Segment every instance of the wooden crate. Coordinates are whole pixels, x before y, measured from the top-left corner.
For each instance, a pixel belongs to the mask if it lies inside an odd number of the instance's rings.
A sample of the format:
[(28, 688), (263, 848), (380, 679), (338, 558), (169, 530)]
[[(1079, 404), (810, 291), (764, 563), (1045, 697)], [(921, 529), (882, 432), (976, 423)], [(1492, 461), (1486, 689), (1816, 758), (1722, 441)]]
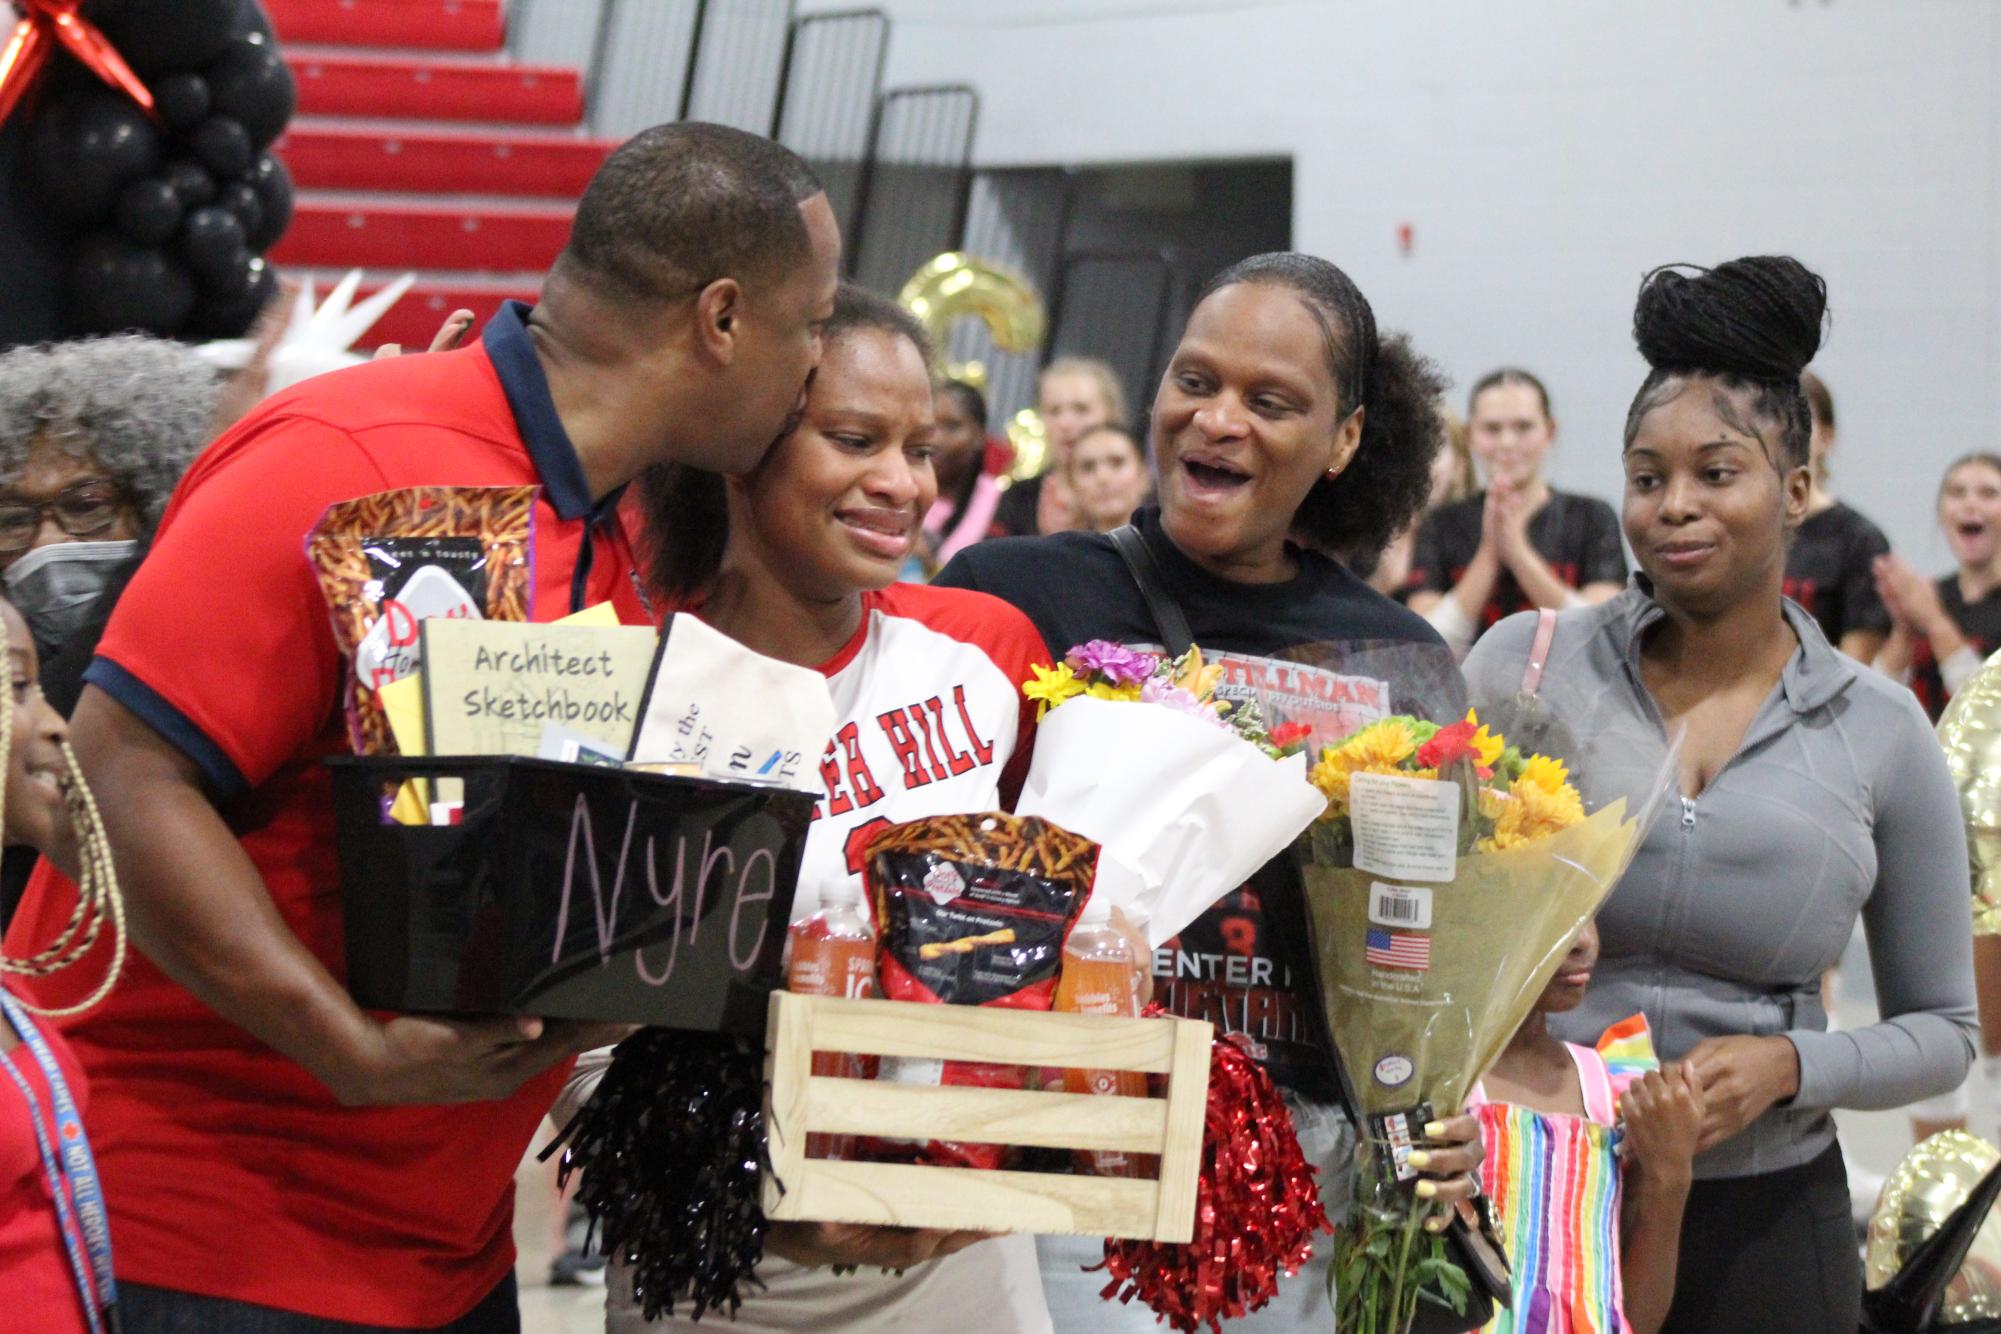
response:
[[(773, 994), (768, 1025), (766, 1118), (773, 1172), (765, 1182), (764, 1209), (769, 1218), (1008, 1232), (1064, 1233), (1185, 1243), (1191, 1239), (1206, 1107), (1211, 1028), (1205, 1021), (1127, 1018)], [(1155, 1154), (1161, 1163), (1157, 1181), (806, 1158), (808, 1132)], [(964, 1087), (935, 1087), (813, 1076), (810, 1062), (815, 1051), (1166, 1074), (1164, 1099)]]

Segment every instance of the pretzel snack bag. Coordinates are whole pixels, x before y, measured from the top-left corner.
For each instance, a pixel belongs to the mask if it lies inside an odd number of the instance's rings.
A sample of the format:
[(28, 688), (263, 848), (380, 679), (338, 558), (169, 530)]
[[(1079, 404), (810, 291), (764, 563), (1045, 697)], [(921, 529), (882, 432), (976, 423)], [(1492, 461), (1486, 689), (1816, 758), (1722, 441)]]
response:
[(305, 548), (328, 604), (336, 643), (349, 664), (345, 710), (355, 754), (392, 755), (398, 753), (376, 690), (419, 669), (417, 623), (435, 616), (524, 621), (531, 619), (529, 565), (536, 486), (497, 488), (420, 487), (379, 493), (331, 505), (307, 539)]
[[(1039, 818), (995, 813), (927, 818), (889, 827), (868, 845), (865, 875), (879, 941), (878, 979), (883, 996), (893, 1000), (1050, 1010), (1066, 941), (1088, 896), (1096, 873), (1098, 845)], [(884, 1058), (879, 1077), (893, 1082), (1023, 1088), (1025, 1071), (1016, 1066)], [(997, 1169), (1003, 1164), (1005, 1146), (932, 1141), (921, 1148), (919, 1162)]]

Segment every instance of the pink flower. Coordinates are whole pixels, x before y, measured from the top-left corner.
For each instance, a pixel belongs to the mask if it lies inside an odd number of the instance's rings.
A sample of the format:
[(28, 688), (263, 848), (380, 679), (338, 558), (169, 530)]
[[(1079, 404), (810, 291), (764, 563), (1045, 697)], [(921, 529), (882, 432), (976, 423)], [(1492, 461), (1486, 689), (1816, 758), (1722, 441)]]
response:
[(1070, 649), (1065, 660), (1079, 674), (1099, 674), (1115, 685), (1137, 684), (1149, 681), (1158, 669), (1158, 659), (1154, 656), (1111, 641), (1093, 640)]
[(1164, 705), (1178, 712), (1201, 718), (1227, 730), (1231, 730), (1228, 724), (1209, 706), (1191, 692), (1163, 679), (1154, 678), (1146, 681), (1141, 690), (1140, 702)]

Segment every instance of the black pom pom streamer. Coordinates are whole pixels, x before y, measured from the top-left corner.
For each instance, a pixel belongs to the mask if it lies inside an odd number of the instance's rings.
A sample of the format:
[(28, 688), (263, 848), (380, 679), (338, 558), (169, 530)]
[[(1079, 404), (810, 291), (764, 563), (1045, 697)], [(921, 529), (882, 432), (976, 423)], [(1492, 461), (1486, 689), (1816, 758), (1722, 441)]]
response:
[(651, 1321), (686, 1301), (695, 1320), (710, 1310), (734, 1316), (749, 1288), (762, 1286), (756, 1277), (768, 1224), (761, 1207), (761, 1182), (769, 1163), (763, 1117), (764, 1053), (761, 1043), (733, 1036), (647, 1029), (620, 1043), (596, 1091), (542, 1156), (561, 1150), (560, 1181), (582, 1173), (576, 1199), (585, 1208), (608, 1256), (632, 1268), (636, 1298)]

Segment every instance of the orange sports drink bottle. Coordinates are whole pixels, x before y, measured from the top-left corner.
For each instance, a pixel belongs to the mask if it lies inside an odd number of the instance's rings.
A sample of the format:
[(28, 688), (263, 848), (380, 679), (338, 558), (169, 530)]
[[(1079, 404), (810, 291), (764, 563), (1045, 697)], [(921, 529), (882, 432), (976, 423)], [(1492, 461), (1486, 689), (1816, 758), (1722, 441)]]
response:
[[(1110, 905), (1095, 894), (1087, 902), (1065, 946), (1053, 1009), (1065, 1012), (1136, 1017), (1142, 1012), (1143, 960), (1135, 954), (1132, 943), (1113, 925)], [(1144, 1072), (1069, 1069), (1064, 1071), (1064, 1089), (1073, 1093), (1147, 1097), (1148, 1078)], [(1151, 1177), (1156, 1172), (1152, 1156), (1110, 1151), (1079, 1151), (1076, 1157), (1079, 1172), (1098, 1176)]]
[[(793, 993), (865, 999), (875, 993), (876, 937), (862, 903), (860, 882), (850, 877), (822, 888), (822, 908), (791, 926), (786, 988)], [(822, 1051), (811, 1058), (813, 1075), (866, 1079), (868, 1072), (860, 1056)], [(807, 1144), (808, 1157), (843, 1159), (854, 1157), (854, 1136), (810, 1133)]]

